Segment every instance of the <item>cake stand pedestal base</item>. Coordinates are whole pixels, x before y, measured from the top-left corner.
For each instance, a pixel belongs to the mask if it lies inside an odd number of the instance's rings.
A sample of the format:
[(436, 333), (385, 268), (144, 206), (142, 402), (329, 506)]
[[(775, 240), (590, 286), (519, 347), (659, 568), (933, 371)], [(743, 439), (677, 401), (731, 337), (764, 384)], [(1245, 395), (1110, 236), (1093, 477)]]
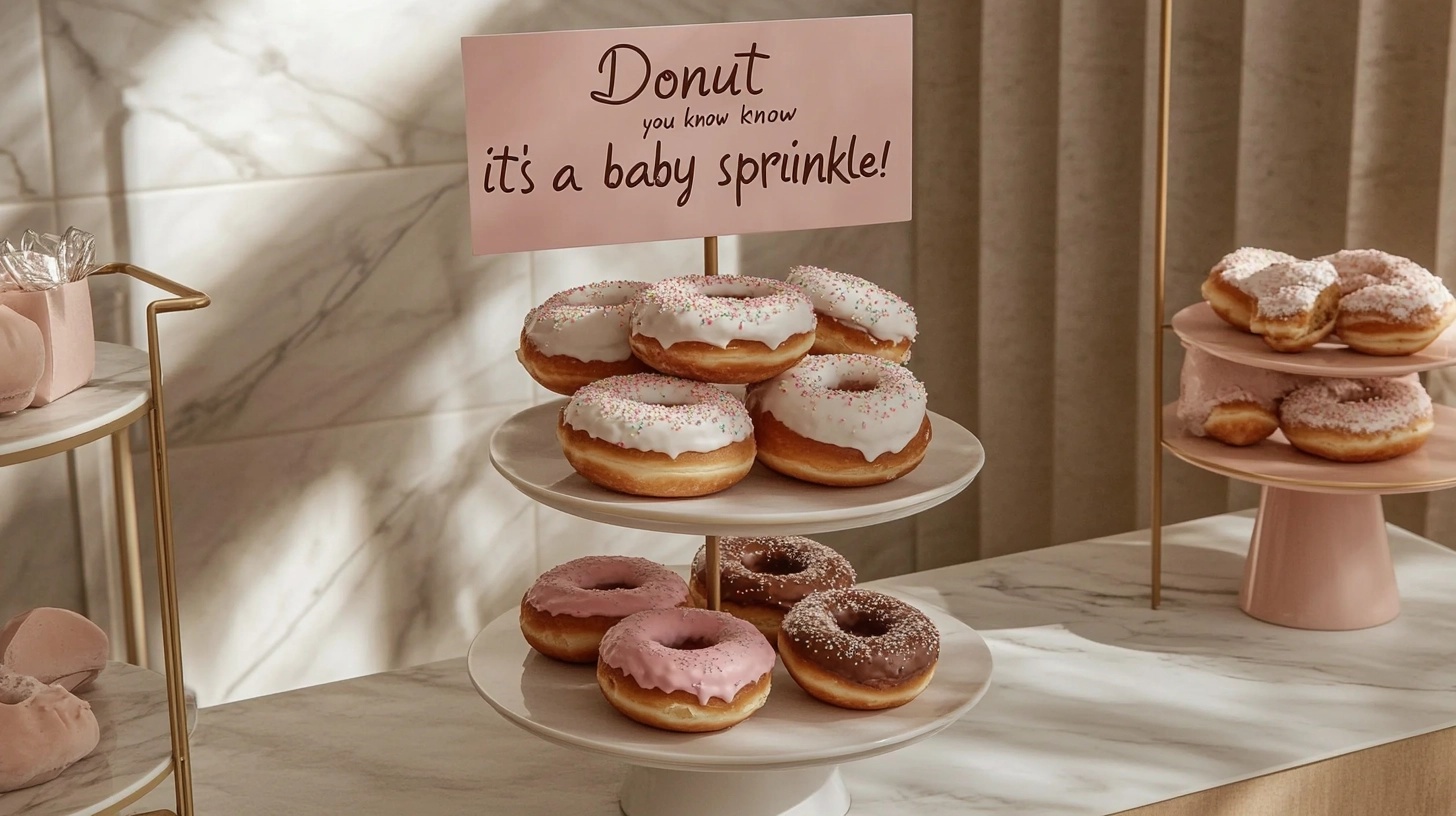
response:
[(622, 812), (628, 816), (682, 816), (686, 811), (698, 816), (845, 816), (850, 806), (850, 797), (836, 764), (789, 770), (734, 772), (708, 772), (672, 770), (630, 765), (622, 787), (620, 801)]
[(1363, 629), (1387, 623), (1399, 614), (1399, 599), (1380, 496), (1307, 492), (1264, 486), (1240, 594), (1240, 607), (1250, 616), (1273, 624), (1302, 629), (1334, 631)]

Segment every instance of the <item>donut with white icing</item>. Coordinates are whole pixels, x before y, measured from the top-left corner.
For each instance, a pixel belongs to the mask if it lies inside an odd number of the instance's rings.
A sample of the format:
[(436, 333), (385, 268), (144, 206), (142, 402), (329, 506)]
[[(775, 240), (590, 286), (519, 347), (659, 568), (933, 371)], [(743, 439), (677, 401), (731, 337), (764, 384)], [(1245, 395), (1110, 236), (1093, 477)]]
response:
[(1375, 250), (1344, 250), (1322, 258), (1336, 270), (1341, 291), (1336, 329), (1340, 339), (1353, 350), (1370, 355), (1399, 356), (1416, 353), (1430, 345), (1456, 318), (1456, 301), (1441, 279), (1410, 259)]
[(1279, 426), (1278, 405), (1291, 390), (1307, 382), (1310, 378), (1247, 366), (1227, 361), (1196, 348), (1188, 347), (1180, 376), (1180, 396), (1176, 407), (1178, 418), (1186, 430), (1195, 436), (1207, 436), (1230, 446), (1246, 446), (1256, 444), (1271, 435)]
[(1386, 460), (1415, 451), (1423, 445), (1434, 425), (1432, 401), (1415, 374), (1398, 378), (1374, 379), (1321, 379), (1297, 389), (1286, 397), (1280, 407), (1281, 429), (1294, 447), (1309, 454), (1339, 462), (1370, 462)]
[(632, 301), (649, 284), (632, 281), (608, 281), (574, 288), (557, 293), (529, 312), (523, 325), (517, 357), (533, 379), (551, 391), (568, 396), (584, 385), (608, 377), (648, 371), (648, 367), (633, 355), (628, 340)]
[(584, 478), (610, 490), (635, 495), (658, 497), (700, 496), (726, 489), (746, 477), (753, 464), (756, 450), (752, 422), (743, 404), (734, 396), (711, 385), (657, 374), (636, 374), (603, 379), (580, 388), (562, 410), (556, 432), (567, 460)]
[(897, 295), (869, 281), (849, 274), (812, 266), (798, 266), (791, 269), (785, 280), (805, 290), (812, 302), (818, 319), (811, 354), (857, 353), (874, 355), (899, 363), (908, 361), (917, 330), (916, 316), (912, 307)]
[(631, 321), (630, 345), (637, 357), (660, 372), (700, 381), (729, 384), (745, 384), (766, 380), (795, 365), (814, 345), (816, 319), (812, 302), (801, 289), (777, 280), (738, 276), (674, 277), (649, 286), (635, 301)]
[(1341, 293), (1338, 274), (1328, 261), (1303, 261), (1281, 252), (1246, 247), (1229, 254), (1213, 267), (1202, 286), (1202, 294), (1216, 313), (1232, 325), (1260, 336), (1274, 351), (1299, 352), (1311, 348), (1330, 334), (1335, 328)]
[(759, 461), (775, 471), (804, 481), (835, 486), (859, 486), (877, 484), (897, 479), (917, 467), (923, 459), (931, 437), (926, 390), (908, 369), (871, 355), (824, 355), (807, 357), (795, 367), (773, 379), (750, 387), (746, 401), (753, 421)]
[(727, 613), (693, 608), (651, 610), (634, 614), (612, 628), (602, 640), (597, 668), (597, 682), (607, 700), (622, 714), (638, 722), (661, 729), (684, 732), (718, 731), (736, 725), (762, 707), (769, 694), (776, 657), (774, 649), (754, 626)]
[[(803, 536), (775, 536), (771, 537), (723, 537), (720, 542), (720, 609), (753, 624), (772, 644), (776, 644), (780, 624), (785, 613), (799, 601), (815, 591), (853, 586), (857, 575), (848, 560), (830, 547)], [(708, 607), (709, 590), (707, 552), (705, 546), (699, 548), (691, 564), (689, 591), (695, 606)]]
[(588, 556), (561, 564), (540, 575), (521, 599), (520, 624), (524, 638), (535, 650), (548, 657), (566, 662), (587, 663), (596, 661), (601, 640), (609, 629), (629, 615), (646, 610), (682, 606), (690, 603), (688, 587), (681, 576), (664, 566), (643, 558), (620, 556)]

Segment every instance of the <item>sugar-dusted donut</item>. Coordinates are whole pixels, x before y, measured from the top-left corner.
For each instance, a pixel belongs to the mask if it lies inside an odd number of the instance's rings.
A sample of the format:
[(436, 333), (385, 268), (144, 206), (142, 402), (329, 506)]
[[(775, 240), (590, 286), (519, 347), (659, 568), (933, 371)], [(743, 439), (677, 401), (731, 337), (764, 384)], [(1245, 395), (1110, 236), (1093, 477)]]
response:
[(1327, 261), (1301, 261), (1286, 254), (1265, 249), (1242, 248), (1224, 257), (1212, 269), (1202, 286), (1202, 294), (1217, 314), (1232, 325), (1261, 336), (1270, 347), (1280, 352), (1298, 352), (1312, 347), (1334, 331), (1340, 298), (1340, 286), (1335, 269)]
[(686, 582), (678, 574), (664, 566), (643, 558), (620, 556), (587, 556), (559, 565), (542, 574), (524, 594), (520, 607), (520, 623), (524, 637), (531, 646), (545, 656), (568, 662), (584, 663), (596, 661), (601, 639), (611, 627), (629, 615), (650, 609), (678, 607), (690, 603)]
[(597, 670), (598, 685), (609, 702), (624, 715), (640, 723), (667, 730), (686, 732), (716, 731), (731, 727), (757, 711), (768, 697), (775, 660), (774, 649), (754, 626), (723, 612), (692, 608), (652, 610), (634, 614), (609, 630), (602, 641)]
[(940, 635), (934, 623), (916, 608), (891, 596), (865, 589), (851, 588), (816, 592), (795, 605), (784, 618), (779, 636), (779, 653), (788, 672), (805, 691), (817, 699), (844, 708), (868, 710), (902, 706), (917, 697), (930, 683), (939, 659)]
[(47, 685), (32, 677), (19, 674), (0, 664), (0, 793), (38, 785), (56, 778), (70, 766), (94, 751), (100, 741), (100, 727), (90, 704), (58, 685)]
[[(784, 614), (796, 603), (815, 591), (853, 586), (856, 579), (854, 568), (847, 559), (831, 548), (804, 536), (779, 536), (775, 537), (725, 537), (720, 540), (720, 609), (753, 624), (771, 643), (776, 644), (779, 627)], [(694, 604), (700, 607), (708, 606), (707, 551), (705, 546), (699, 548), (692, 562), (689, 587)]]
[(1320, 379), (1295, 390), (1286, 397), (1280, 407), (1281, 429), (1294, 447), (1312, 455), (1340, 462), (1375, 462), (1397, 457), (1420, 449), (1434, 426), (1431, 400), (1415, 374), (1398, 378), (1376, 379)]
[(710, 385), (656, 374), (635, 374), (599, 380), (578, 390), (561, 412), (557, 434), (567, 461), (585, 478), (605, 488), (634, 495), (661, 497), (701, 496), (726, 489), (744, 478), (753, 466), (755, 451), (752, 421), (739, 399)]
[(556, 294), (528, 313), (521, 332), (518, 358), (529, 374), (546, 389), (569, 396), (582, 386), (607, 377), (649, 371), (648, 367), (633, 356), (628, 339), (632, 300), (649, 284), (632, 281), (608, 281), (569, 289)]
[(1186, 430), (1195, 436), (1206, 436), (1229, 445), (1244, 446), (1255, 444), (1270, 436), (1279, 426), (1278, 406), (1286, 394), (1311, 378), (1247, 366), (1227, 361), (1196, 348), (1188, 347), (1180, 376), (1180, 395), (1177, 405), (1177, 415)]
[(810, 298), (818, 317), (812, 354), (864, 353), (901, 363), (908, 361), (917, 330), (916, 312), (901, 297), (869, 281), (849, 274), (812, 266), (798, 266), (791, 269), (786, 280), (804, 290)]
[(639, 358), (658, 371), (700, 381), (730, 384), (744, 384), (766, 380), (793, 366), (815, 343), (815, 313), (809, 297), (796, 287), (772, 279), (735, 276), (675, 277), (655, 284), (643, 291), (634, 304), (630, 338), (631, 348)]
[(1397, 356), (1413, 354), (1429, 346), (1456, 318), (1456, 301), (1441, 279), (1410, 259), (1375, 250), (1344, 250), (1324, 257), (1337, 272), (1342, 293), (1336, 327), (1339, 338), (1353, 350), (1370, 355)]
[(925, 388), (907, 369), (883, 359), (867, 355), (824, 355), (808, 357), (784, 374), (749, 388), (747, 402), (754, 424), (759, 460), (774, 471), (806, 481), (833, 486), (857, 486), (883, 483), (900, 477), (920, 465), (932, 435)]

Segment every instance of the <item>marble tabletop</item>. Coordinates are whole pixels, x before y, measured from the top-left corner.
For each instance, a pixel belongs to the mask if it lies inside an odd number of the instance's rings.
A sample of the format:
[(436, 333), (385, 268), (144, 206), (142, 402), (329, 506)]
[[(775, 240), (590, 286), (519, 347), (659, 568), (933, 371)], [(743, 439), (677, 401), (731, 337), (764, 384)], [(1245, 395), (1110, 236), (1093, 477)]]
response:
[[(1456, 725), (1456, 553), (1392, 527), (1391, 542), (1405, 607), (1393, 623), (1368, 631), (1333, 633), (1284, 629), (1254, 621), (1236, 609), (1237, 588), (1253, 519), (1235, 513), (1174, 526), (1165, 535), (1165, 603), (1157, 612), (1147, 608), (1147, 532), (1132, 533), (888, 579), (878, 583), (943, 607), (984, 634), (997, 661), (991, 691), (966, 717), (936, 737), (898, 752), (844, 766), (855, 814), (1099, 816)], [(538, 741), (495, 714), (472, 690), (461, 659), (226, 705), (203, 712), (194, 745), (196, 803), (205, 814), (581, 814), (614, 816), (621, 764)], [(168, 798), (159, 790), (135, 809), (164, 806)]]
[(109, 343), (97, 343), (95, 372), (88, 384), (48, 405), (0, 416), (0, 462), (25, 461), (27, 452), (99, 429), (130, 415), (146, 405), (151, 398), (149, 360), (146, 352), (132, 347)]

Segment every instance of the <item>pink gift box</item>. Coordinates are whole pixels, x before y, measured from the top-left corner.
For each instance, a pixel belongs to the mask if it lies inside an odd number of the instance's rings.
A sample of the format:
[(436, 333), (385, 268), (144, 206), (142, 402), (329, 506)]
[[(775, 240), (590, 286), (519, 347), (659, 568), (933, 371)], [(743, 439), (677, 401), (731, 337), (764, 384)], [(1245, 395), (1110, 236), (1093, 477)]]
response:
[(95, 360), (94, 330), (88, 281), (83, 279), (44, 291), (0, 293), (0, 305), (7, 306), (38, 325), (45, 344), (45, 369), (30, 407), (46, 405), (86, 384), (93, 376)]

